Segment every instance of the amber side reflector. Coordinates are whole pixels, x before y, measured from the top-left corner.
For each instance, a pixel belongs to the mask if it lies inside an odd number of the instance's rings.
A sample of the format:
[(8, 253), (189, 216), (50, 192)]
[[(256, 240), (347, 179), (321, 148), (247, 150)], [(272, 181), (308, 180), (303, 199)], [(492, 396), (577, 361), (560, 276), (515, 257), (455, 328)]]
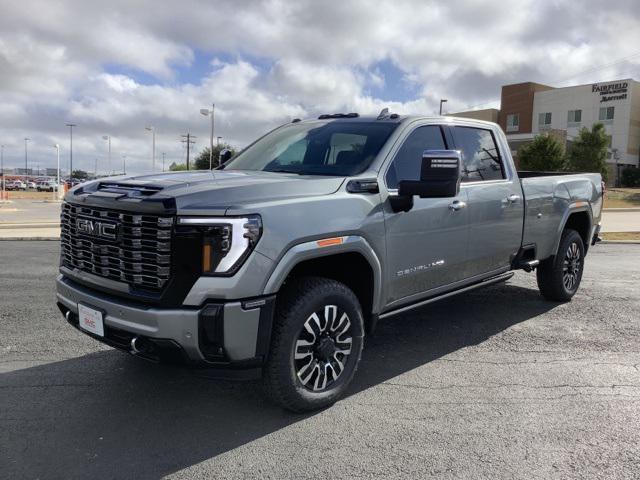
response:
[(211, 264), (212, 246), (209, 244), (204, 244), (203, 246), (202, 259), (202, 266), (203, 272), (211, 273)]
[(343, 243), (344, 241), (344, 237), (332, 237), (334, 238), (330, 238), (319, 240), (316, 242), (319, 247), (325, 247), (333, 245), (339, 245)]

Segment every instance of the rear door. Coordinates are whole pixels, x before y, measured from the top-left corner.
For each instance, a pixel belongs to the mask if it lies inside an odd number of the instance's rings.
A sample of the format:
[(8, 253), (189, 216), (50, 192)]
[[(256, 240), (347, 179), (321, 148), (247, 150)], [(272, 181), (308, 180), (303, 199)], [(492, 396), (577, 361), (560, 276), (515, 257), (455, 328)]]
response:
[(467, 194), (469, 233), (469, 238), (466, 277), (486, 274), (509, 267), (513, 257), (518, 251), (521, 245), (523, 222), (523, 205), (522, 190), (519, 180), (501, 154), (495, 134), (490, 128), (482, 128), (463, 126), (456, 126), (452, 129), (456, 149), (461, 151), (463, 164), (462, 171), (461, 190)]
[[(424, 295), (427, 291), (461, 280), (464, 276), (462, 268), (466, 260), (467, 248), (467, 209), (462, 208), (455, 210), (449, 207), (454, 202), (464, 202), (467, 193), (463, 192), (456, 198), (424, 198), (414, 197), (414, 207), (407, 212), (394, 212), (391, 208), (389, 200), (384, 203), (387, 246), (387, 306), (393, 306), (397, 304), (408, 303)], [(423, 151), (428, 150), (449, 149), (449, 143), (445, 141), (444, 128), (437, 125), (424, 125), (417, 127), (410, 132), (395, 155), (384, 176), (384, 183), (391, 196), (397, 192), (398, 182), (402, 180), (419, 180)]]

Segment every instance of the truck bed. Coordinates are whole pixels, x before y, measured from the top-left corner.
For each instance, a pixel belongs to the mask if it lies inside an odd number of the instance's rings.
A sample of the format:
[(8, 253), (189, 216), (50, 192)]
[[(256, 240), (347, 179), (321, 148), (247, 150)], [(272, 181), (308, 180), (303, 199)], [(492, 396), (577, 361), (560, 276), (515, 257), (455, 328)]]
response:
[(532, 172), (524, 171), (518, 173), (522, 187), (525, 201), (525, 210), (523, 230), (523, 246), (530, 245), (536, 245), (536, 257), (541, 260), (553, 255), (556, 249), (558, 240), (570, 212), (585, 211), (589, 216), (592, 228), (600, 222), (602, 203), (601, 175), (590, 173), (555, 172)]

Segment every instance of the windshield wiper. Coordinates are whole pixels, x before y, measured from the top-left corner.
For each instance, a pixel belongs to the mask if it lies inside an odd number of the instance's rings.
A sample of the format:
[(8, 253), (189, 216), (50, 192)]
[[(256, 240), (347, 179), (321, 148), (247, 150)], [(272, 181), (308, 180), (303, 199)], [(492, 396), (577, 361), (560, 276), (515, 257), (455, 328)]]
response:
[(263, 170), (267, 172), (282, 173), (289, 173), (301, 175), (304, 175), (305, 173), (299, 171), (295, 171), (286, 169), (271, 169), (267, 170)]

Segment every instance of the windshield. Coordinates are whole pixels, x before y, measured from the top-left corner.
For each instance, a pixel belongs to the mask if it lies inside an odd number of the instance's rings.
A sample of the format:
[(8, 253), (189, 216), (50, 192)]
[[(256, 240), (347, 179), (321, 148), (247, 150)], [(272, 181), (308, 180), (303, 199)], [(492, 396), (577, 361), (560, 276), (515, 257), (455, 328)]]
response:
[(293, 123), (277, 129), (257, 141), (242, 152), (225, 167), (225, 169), (242, 170), (254, 170), (316, 175), (349, 176), (362, 172), (369, 166), (397, 125), (396, 123), (376, 122), (313, 121), (315, 122)]

